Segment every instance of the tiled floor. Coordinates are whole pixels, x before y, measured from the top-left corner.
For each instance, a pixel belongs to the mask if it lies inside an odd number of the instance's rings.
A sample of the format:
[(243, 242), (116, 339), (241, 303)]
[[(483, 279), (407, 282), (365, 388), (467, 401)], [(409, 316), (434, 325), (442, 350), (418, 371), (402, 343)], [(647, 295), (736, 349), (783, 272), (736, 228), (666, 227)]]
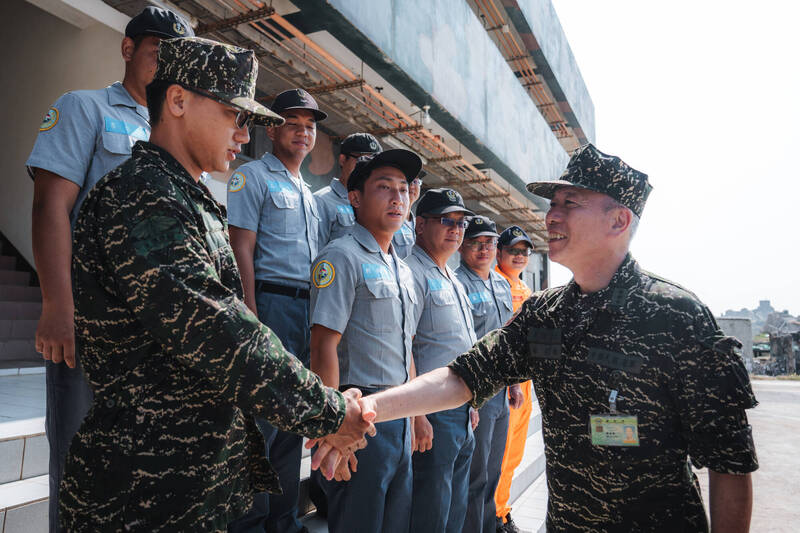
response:
[(39, 373), (11, 376), (0, 376), (0, 422), (4, 422), (45, 416), (46, 393), (45, 388), (45, 373)]
[(543, 473), (535, 482), (531, 484), (521, 496), (512, 504), (512, 517), (517, 526), (523, 531), (532, 533), (545, 532), (545, 520), (547, 508), (547, 490), (546, 477)]

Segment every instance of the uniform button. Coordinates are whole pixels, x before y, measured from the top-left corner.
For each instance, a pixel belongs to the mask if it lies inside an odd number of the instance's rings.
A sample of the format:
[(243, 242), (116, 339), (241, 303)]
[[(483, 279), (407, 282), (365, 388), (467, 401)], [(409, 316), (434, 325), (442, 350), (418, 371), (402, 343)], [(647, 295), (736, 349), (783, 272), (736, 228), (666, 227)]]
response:
[(107, 399), (105, 403), (108, 408), (113, 408), (115, 405), (115, 400), (113, 399)]

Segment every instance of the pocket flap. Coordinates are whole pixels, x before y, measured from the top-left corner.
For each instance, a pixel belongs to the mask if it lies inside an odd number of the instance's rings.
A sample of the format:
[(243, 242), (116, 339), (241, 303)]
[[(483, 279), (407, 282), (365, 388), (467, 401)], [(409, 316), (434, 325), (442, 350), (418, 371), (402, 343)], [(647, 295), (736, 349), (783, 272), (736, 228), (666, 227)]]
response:
[(102, 136), (104, 149), (109, 152), (120, 155), (130, 155), (132, 151), (132, 147), (136, 140), (127, 135), (110, 132), (103, 132)]
[(270, 195), (275, 206), (280, 209), (294, 209), (298, 207), (299, 203), (299, 194), (293, 191), (281, 190), (271, 192)]

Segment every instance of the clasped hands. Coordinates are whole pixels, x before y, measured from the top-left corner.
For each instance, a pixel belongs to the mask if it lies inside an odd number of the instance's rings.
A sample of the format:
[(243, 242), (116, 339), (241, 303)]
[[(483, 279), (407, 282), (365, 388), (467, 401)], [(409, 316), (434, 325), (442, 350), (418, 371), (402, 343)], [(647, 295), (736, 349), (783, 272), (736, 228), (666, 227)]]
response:
[(350, 479), (350, 473), (357, 471), (357, 460), (355, 456), (355, 452), (367, 446), (366, 435), (375, 436), (376, 430), (373, 421), (376, 415), (374, 403), (365, 401), (359, 389), (353, 388), (346, 390), (343, 394), (346, 405), (346, 411), (345, 418), (337, 432), (318, 439), (309, 440), (306, 444), (307, 448), (318, 447), (312, 456), (311, 465), (312, 470), (319, 469), (323, 476), (329, 480), (346, 481)]

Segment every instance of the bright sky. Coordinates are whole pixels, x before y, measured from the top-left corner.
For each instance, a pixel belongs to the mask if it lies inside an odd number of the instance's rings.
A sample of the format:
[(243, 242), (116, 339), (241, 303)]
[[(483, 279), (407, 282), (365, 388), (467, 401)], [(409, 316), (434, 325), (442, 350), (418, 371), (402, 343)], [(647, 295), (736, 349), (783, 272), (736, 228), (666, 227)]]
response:
[[(770, 299), (774, 308), (800, 314), (800, 63), (800, 2), (781, 0), (644, 2), (640, 0), (552, 0), (595, 106), (596, 145), (649, 175), (653, 188), (631, 251), (644, 268), (674, 281), (694, 292), (718, 315), (728, 309), (755, 308), (761, 299)], [(552, 284), (561, 284), (572, 278), (566, 268), (553, 264)]]

